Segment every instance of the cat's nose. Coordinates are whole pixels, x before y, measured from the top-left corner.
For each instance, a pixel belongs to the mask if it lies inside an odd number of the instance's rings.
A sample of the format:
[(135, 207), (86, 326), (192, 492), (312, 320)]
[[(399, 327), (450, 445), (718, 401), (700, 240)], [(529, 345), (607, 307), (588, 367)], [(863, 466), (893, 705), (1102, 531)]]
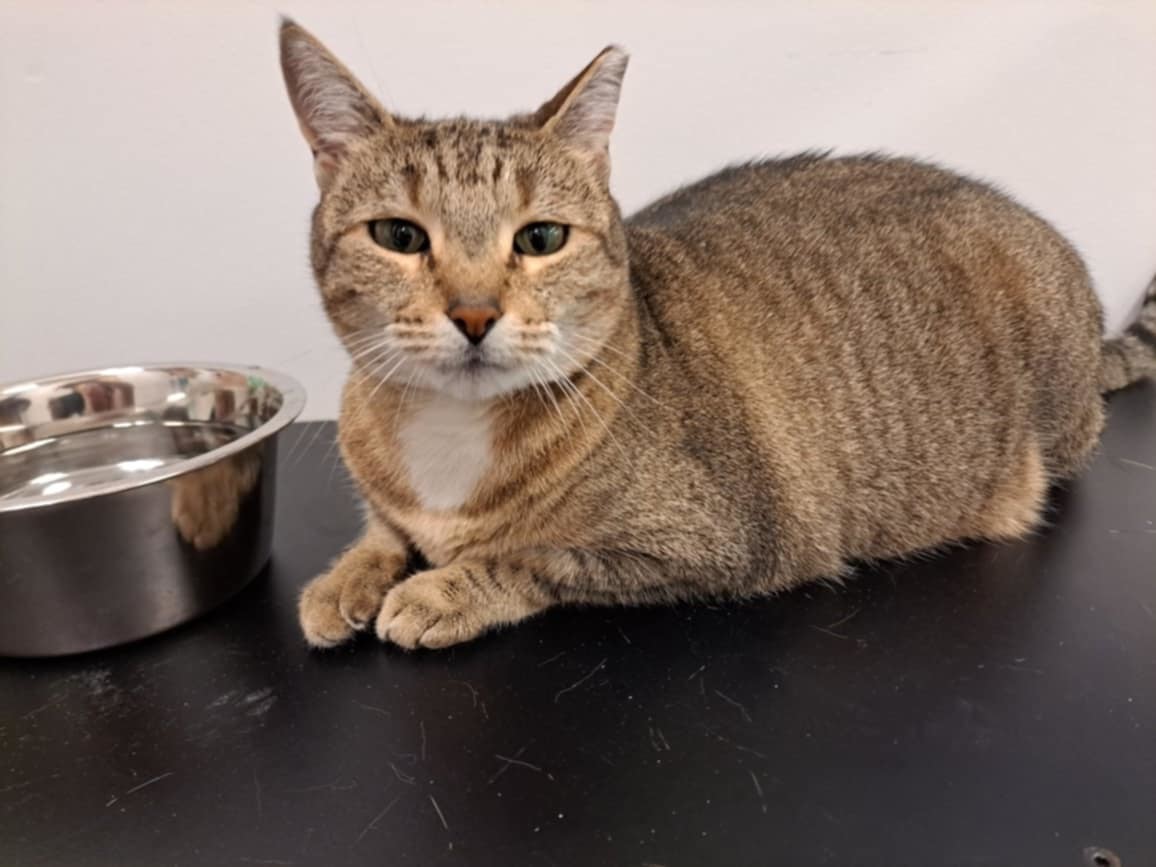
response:
[(465, 335), (472, 345), (476, 346), (480, 344), (491, 330), (502, 314), (496, 306), (491, 304), (458, 304), (451, 307), (447, 314), (455, 326)]

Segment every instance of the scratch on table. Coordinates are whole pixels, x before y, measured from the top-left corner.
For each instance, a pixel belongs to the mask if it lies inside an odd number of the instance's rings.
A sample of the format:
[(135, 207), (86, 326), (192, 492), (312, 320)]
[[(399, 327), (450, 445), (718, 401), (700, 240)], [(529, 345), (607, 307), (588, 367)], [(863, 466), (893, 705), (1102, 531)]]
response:
[(559, 700), (563, 695), (576, 689), (593, 677), (606, 666), (609, 658), (605, 658), (589, 672), (570, 685), (558, 691), (554, 697), (554, 703), (558, 703)]
[(627, 645), (632, 645), (632, 641), (621, 627), (616, 625), (616, 628), (620, 635)]
[(355, 847), (367, 834), (376, 829), (379, 822), (385, 817), (401, 798), (401, 795), (397, 795), (389, 802), (385, 806), (363, 829), (351, 845)]
[(255, 798), (258, 818), (263, 817), (262, 788), (258, 779), (255, 766), (252, 770), (252, 774), (255, 792)]
[(126, 796), (132, 794), (171, 776), (175, 773), (170, 771), (159, 775), (144, 782), (128, 790), (123, 794)]
[(766, 755), (752, 748), (747, 747), (731, 740), (715, 732), (708, 729), (707, 733), (714, 737), (720, 742), (728, 744), (738, 750), (755, 756), (761, 759), (767, 759)]
[(822, 633), (841, 640), (849, 640), (849, 636), (835, 632), (828, 628), (811, 624), (810, 628)]
[(445, 817), (438, 803), (431, 793), (428, 797), (445, 830), (448, 831), (449, 827)]
[(346, 785), (342, 785), (342, 780), (339, 778), (330, 783), (300, 788), (294, 788), (286, 790), (293, 793), (305, 793), (328, 790), (331, 791), (347, 791), (356, 788), (358, 784), (357, 779)]
[(690, 675), (688, 676), (687, 681), (691, 680), (703, 673), (707, 667), (706, 664), (703, 664)]
[(1151, 471), (1156, 471), (1156, 466), (1151, 465), (1146, 463), (1126, 458), (1116, 458), (1121, 463), (1122, 463)]
[(765, 815), (767, 812), (767, 806), (763, 790), (754, 769), (749, 769), (749, 773), (755, 788), (756, 792), (761, 804), (761, 810)]
[(352, 703), (366, 710), (380, 714), (390, 718), (392, 715), (388, 710), (372, 705), (366, 704), (354, 699)]
[[(550, 773), (545, 771), (539, 766), (515, 757), (509, 757), (499, 754), (495, 754), (495, 758), (505, 763), (506, 769), (510, 766), (517, 766), (522, 767), (537, 773), (544, 774), (546, 778), (552, 781), (556, 778)], [(491, 779), (496, 779), (497, 775)]]
[(736, 700), (716, 689), (713, 692), (726, 702), (738, 709), (746, 721), (749, 723), (753, 722), (751, 717), (745, 706)]
[(560, 652), (539, 663), (537, 667), (541, 668), (555, 661), (565, 655), (566, 651), (560, 651)]
[(489, 786), (509, 770), (512, 765), (519, 762), (517, 760), (525, 751), (529, 745), (528, 743), (517, 750), (512, 758), (502, 757), (498, 757), (503, 759), (504, 763), (500, 769), (488, 780), (486, 785)]
[(827, 625), (826, 629), (832, 630), (841, 625), (845, 624), (851, 620), (861, 612), (862, 607), (857, 608), (849, 614), (833, 623)]
[(404, 773), (396, 766), (391, 761), (388, 765), (392, 770), (399, 781), (408, 785), (413, 785), (415, 781), (414, 777)]
[(419, 753), (420, 757), (423, 762), (426, 760), (427, 752), (427, 743), (426, 732), (424, 724), (424, 721), (419, 721), (420, 741), (420, 748)]
[(68, 696), (60, 696), (26, 713), (19, 718), (21, 720), (26, 720), (64, 701)]
[(648, 726), (652, 745), (656, 752), (670, 751), (671, 748), (661, 729), (654, 726)]

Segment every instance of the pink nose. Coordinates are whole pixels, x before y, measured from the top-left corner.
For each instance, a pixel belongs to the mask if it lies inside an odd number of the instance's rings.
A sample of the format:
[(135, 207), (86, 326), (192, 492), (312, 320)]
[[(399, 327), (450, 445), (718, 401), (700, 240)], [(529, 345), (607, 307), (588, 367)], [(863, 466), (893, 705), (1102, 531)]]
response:
[(470, 343), (476, 346), (480, 344), (503, 313), (496, 306), (489, 304), (458, 304), (450, 308), (447, 314), (455, 326), (466, 336)]

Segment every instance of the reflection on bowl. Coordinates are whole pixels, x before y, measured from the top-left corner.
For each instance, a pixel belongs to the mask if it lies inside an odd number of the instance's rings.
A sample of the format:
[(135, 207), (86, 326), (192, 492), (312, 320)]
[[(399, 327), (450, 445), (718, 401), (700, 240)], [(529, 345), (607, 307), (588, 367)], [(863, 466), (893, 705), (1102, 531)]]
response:
[(305, 400), (301, 387), (287, 376), (256, 368), (184, 364), (121, 367), (0, 386), (0, 655), (53, 655), (105, 647), (154, 633), (196, 616), (236, 592), (256, 574), (269, 556), (277, 434), (299, 414)]

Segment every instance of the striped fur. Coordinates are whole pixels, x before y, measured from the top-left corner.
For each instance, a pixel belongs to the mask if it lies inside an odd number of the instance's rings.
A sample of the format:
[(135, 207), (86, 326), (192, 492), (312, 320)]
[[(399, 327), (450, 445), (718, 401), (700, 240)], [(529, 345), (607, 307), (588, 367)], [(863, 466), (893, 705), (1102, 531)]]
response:
[[(1079, 472), (1097, 443), (1104, 416), (1101, 388), (1115, 388), (1152, 371), (1153, 300), (1129, 334), (1103, 347), (1100, 307), (1078, 254), (1046, 222), (986, 185), (919, 162), (873, 156), (835, 159), (815, 154), (735, 166), (681, 189), (623, 221), (609, 192), (608, 137), (626, 58), (617, 48), (606, 51), (538, 111), (504, 121), (410, 120), (389, 116), (309, 34), (288, 23), (281, 33), (287, 84), (317, 161), (322, 196), (313, 217), (312, 262), (325, 310), (355, 362), (342, 398), (341, 451), (369, 507), (365, 536), (302, 592), (299, 615), (309, 643), (329, 647), (366, 628), (403, 647), (444, 647), (561, 604), (634, 604), (766, 594), (845, 574), (854, 561), (908, 555), (965, 539), (1017, 539), (1037, 526), (1049, 484)], [(430, 234), (429, 252), (408, 257), (373, 245), (365, 222), (392, 216), (416, 221)], [(539, 259), (514, 255), (511, 241), (518, 227), (543, 218), (569, 225), (569, 240), (558, 253)], [(503, 316), (475, 349), (449, 324), (446, 310), (463, 299), (499, 305)], [(406, 577), (410, 550), (420, 550), (430, 568)]]
[(1156, 277), (1150, 284), (1138, 317), (1120, 337), (1105, 341), (1101, 377), (1101, 388), (1106, 392), (1118, 390), (1146, 378), (1156, 376)]

